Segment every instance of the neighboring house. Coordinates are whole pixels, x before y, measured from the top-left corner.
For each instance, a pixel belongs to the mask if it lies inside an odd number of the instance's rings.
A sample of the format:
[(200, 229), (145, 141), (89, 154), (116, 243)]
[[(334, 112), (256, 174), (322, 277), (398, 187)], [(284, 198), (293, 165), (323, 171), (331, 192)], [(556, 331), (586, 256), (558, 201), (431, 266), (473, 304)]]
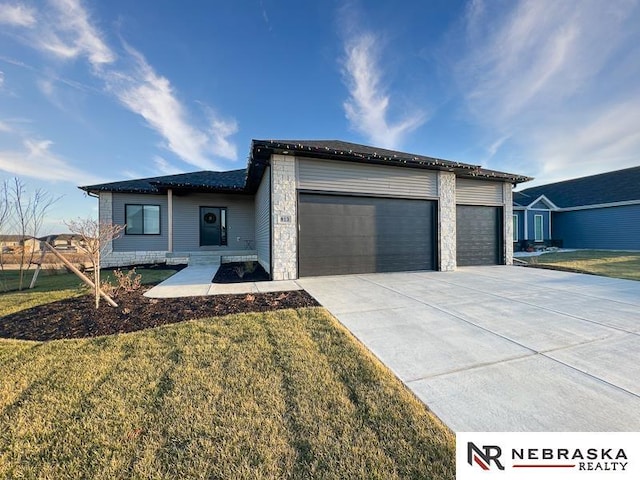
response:
[(48, 240), (50, 244), (57, 250), (61, 252), (76, 252), (79, 246), (83, 245), (84, 241), (83, 241), (81, 236), (79, 235), (68, 233), (62, 233), (64, 234), (59, 234), (44, 236), (39, 238), (40, 241), (44, 241)]
[(551, 233), (552, 226), (551, 211), (556, 208), (554, 204), (543, 195), (537, 197), (533, 197), (523, 192), (513, 192), (513, 239), (515, 251), (526, 250), (528, 247), (533, 248), (537, 245), (541, 245), (548, 246), (554, 244)]
[(125, 234), (112, 242), (110, 253), (103, 258), (105, 266), (153, 262), (193, 260), (204, 255), (215, 255), (227, 260), (255, 258), (275, 280), (292, 279), (302, 276), (418, 270), (453, 270), (457, 265), (508, 264), (512, 263), (512, 186), (531, 178), (483, 169), (478, 166), (339, 141), (299, 141), (253, 140), (247, 168), (224, 172), (205, 171), (79, 187), (98, 198), (100, 221), (126, 224)]
[(14, 235), (8, 234), (10, 235), (0, 235), (0, 246), (2, 253), (18, 253), (23, 247), (26, 252), (36, 252), (40, 250), (40, 245), (38, 240), (30, 236)]
[(554, 244), (569, 248), (640, 250), (640, 166), (529, 188), (513, 194), (514, 226), (514, 245), (521, 248), (527, 245), (546, 244)]

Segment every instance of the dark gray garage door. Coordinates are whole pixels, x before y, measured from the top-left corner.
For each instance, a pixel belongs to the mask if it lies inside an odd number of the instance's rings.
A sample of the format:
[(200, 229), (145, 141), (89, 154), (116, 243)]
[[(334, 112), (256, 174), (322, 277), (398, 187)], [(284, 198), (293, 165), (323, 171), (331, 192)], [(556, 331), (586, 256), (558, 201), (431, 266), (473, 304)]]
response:
[(434, 201), (308, 194), (299, 194), (299, 276), (304, 276), (420, 270), (434, 269)]
[(502, 264), (502, 207), (457, 205), (456, 225), (457, 235), (457, 266)]

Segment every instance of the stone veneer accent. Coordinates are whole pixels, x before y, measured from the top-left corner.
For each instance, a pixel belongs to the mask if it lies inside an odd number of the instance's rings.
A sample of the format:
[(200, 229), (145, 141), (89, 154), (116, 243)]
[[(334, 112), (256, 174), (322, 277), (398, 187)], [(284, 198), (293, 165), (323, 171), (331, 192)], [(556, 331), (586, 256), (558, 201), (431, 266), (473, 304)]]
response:
[(221, 255), (221, 264), (227, 263), (240, 262), (245, 262), (258, 261), (258, 257), (256, 253), (252, 255)]
[(283, 155), (271, 155), (271, 175), (272, 197), (271, 213), (272, 217), (272, 262), (271, 267), (273, 280), (287, 280), (297, 278), (297, 206), (295, 157)]
[(178, 257), (173, 257), (167, 258), (167, 251), (133, 251), (129, 252), (111, 252), (101, 257), (101, 267), (120, 267), (137, 265), (158, 263), (177, 264), (182, 264), (187, 263), (188, 258), (182, 259)]
[(438, 193), (439, 197), (438, 208), (438, 232), (439, 230), (438, 246), (439, 262), (441, 271), (451, 271), (456, 270), (456, 177), (454, 172), (438, 171)]
[(505, 182), (503, 186), (504, 216), (504, 261), (506, 265), (513, 265), (513, 207), (512, 194), (513, 186), (511, 183)]

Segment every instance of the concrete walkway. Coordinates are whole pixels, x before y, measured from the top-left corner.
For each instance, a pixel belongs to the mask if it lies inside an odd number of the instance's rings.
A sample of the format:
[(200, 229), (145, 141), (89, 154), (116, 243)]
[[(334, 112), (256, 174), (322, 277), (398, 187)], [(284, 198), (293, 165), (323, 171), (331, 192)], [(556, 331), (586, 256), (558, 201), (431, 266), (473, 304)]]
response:
[(208, 265), (191, 265), (178, 272), (148, 291), (144, 295), (151, 298), (170, 298), (211, 295), (255, 293), (298, 290), (303, 289), (294, 281), (281, 281), (249, 282), (225, 284), (213, 284), (212, 280), (220, 265)]
[(304, 278), (297, 282), (330, 311), (454, 431), (640, 431), (640, 282), (521, 267), (466, 267), (454, 272), (423, 272)]

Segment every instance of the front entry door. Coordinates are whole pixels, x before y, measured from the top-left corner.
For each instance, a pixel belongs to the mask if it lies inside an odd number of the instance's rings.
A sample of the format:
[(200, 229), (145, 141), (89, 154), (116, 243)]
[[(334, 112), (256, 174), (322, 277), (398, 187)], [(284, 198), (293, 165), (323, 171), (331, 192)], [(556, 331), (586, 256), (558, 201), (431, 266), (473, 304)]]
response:
[(222, 234), (222, 227), (221, 208), (211, 207), (200, 207), (200, 246), (218, 246), (222, 244), (221, 240)]

